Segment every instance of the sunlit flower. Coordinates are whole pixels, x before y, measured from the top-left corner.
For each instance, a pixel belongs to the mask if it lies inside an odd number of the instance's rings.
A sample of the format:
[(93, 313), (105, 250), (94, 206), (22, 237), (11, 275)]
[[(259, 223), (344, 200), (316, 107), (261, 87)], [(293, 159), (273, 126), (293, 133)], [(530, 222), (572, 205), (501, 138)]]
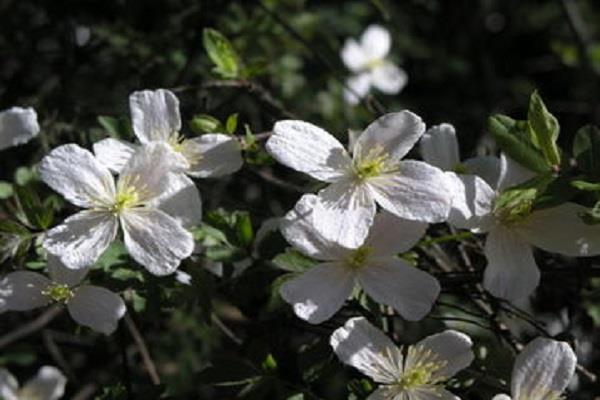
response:
[(366, 240), (355, 248), (344, 247), (325, 238), (313, 225), (312, 211), (317, 206), (318, 198), (314, 195), (304, 195), (292, 210), (282, 220), (280, 229), (287, 240), (300, 252), (319, 261), (319, 263), (304, 273), (284, 283), (280, 292), (284, 300), (292, 305), (297, 316), (311, 323), (316, 324), (328, 319), (339, 310), (358, 284), (376, 302), (391, 306), (403, 317), (408, 320), (419, 320), (428, 313), (439, 294), (440, 288), (438, 281), (432, 276), (397, 257), (399, 253), (408, 251), (423, 235), (427, 227), (425, 223), (401, 219), (385, 211), (378, 214)]
[(344, 92), (344, 99), (351, 104), (357, 104), (369, 91), (372, 86), (386, 94), (398, 94), (406, 84), (408, 79), (406, 72), (390, 61), (386, 59), (390, 49), (391, 43), (390, 33), (383, 27), (376, 25), (370, 25), (362, 35), (359, 42), (354, 39), (347, 39), (341, 52), (341, 57), (344, 63), (354, 74), (347, 81), (347, 87)]
[[(124, 243), (131, 256), (155, 275), (166, 275), (174, 272), (182, 260), (192, 253), (194, 245), (192, 236), (170, 212), (191, 207), (186, 202), (187, 196), (180, 198), (168, 174), (173, 168), (172, 152), (162, 143), (154, 143), (140, 148), (124, 167), (116, 183), (110, 171), (88, 151), (74, 144), (63, 145), (55, 149), (40, 162), (39, 171), (43, 181), (73, 204), (86, 209), (66, 219), (61, 225), (47, 231), (43, 245), (49, 252), (59, 257), (67, 267), (75, 269), (86, 267), (94, 263), (116, 237), (120, 224), (123, 231)], [(166, 193), (171, 194), (168, 199), (163, 198)], [(157, 203), (161, 198), (164, 202), (164, 212), (162, 203)]]
[(458, 398), (444, 388), (444, 382), (461, 370), (469, 366), (474, 358), (471, 339), (466, 335), (451, 329), (432, 335), (405, 349), (397, 347), (386, 335), (362, 317), (349, 319), (344, 326), (334, 331), (330, 339), (330, 343), (339, 359), (344, 363), (357, 369), (381, 385), (367, 399), (372, 400), (457, 400)]
[(591, 256), (600, 254), (600, 227), (586, 224), (579, 217), (587, 208), (574, 203), (566, 203), (552, 208), (534, 209), (530, 201), (516, 201), (503, 206), (496, 201), (506, 189), (527, 181), (535, 175), (502, 154), (500, 165), (500, 173), (498, 183), (494, 189), (482, 180), (473, 195), (478, 206), (486, 211), (465, 221), (460, 228), (470, 229), (477, 233), (488, 232), (484, 250), (488, 263), (484, 273), (484, 287), (495, 296), (513, 301), (525, 298), (533, 292), (539, 283), (540, 273), (534, 258), (532, 245), (546, 251), (574, 257), (583, 256)]
[(512, 373), (511, 388), (512, 397), (502, 394), (495, 396), (492, 400), (559, 400), (563, 398), (561, 395), (567, 387), (574, 373), (577, 361), (576, 355), (567, 343), (545, 338), (537, 338), (528, 344), (516, 358)]
[(314, 224), (329, 238), (349, 247), (356, 247), (362, 244), (372, 223), (376, 210), (376, 203), (386, 210), (402, 218), (426, 222), (442, 222), (446, 219), (450, 210), (452, 185), (448, 184), (448, 179), (442, 171), (424, 162), (402, 159), (420, 138), (425, 130), (425, 125), (418, 116), (408, 111), (384, 115), (368, 126), (356, 140), (351, 157), (339, 141), (321, 128), (306, 122), (293, 120), (278, 121), (275, 125), (273, 134), (265, 145), (270, 154), (283, 164), (330, 185), (318, 193), (323, 206), (315, 209)]
[(4, 400), (56, 400), (63, 397), (67, 380), (60, 370), (51, 366), (42, 366), (35, 377), (28, 381), (23, 387), (19, 387), (19, 383), (16, 379), (9, 371), (4, 368), (0, 368), (0, 398)]
[(4, 149), (25, 143), (39, 134), (40, 128), (38, 123), (37, 114), (33, 108), (12, 107), (12, 108), (0, 112), (0, 150)]
[(92, 285), (82, 284), (88, 270), (87, 268), (74, 270), (65, 267), (58, 258), (49, 255), (47, 266), (49, 278), (39, 273), (28, 271), (18, 271), (7, 274), (0, 282), (0, 312), (11, 311), (26, 311), (55, 303), (64, 304), (72, 318), (78, 323), (99, 332), (109, 335), (117, 328), (118, 320), (126, 313), (126, 307), (122, 299), (116, 294), (107, 289)]

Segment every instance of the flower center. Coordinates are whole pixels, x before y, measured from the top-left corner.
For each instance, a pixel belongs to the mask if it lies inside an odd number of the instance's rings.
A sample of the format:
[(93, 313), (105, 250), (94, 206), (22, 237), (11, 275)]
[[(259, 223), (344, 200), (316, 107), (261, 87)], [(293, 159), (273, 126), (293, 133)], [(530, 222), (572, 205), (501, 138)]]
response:
[(523, 221), (531, 214), (533, 205), (533, 200), (524, 200), (522, 201), (511, 202), (503, 205), (495, 203), (492, 212), (495, 219), (499, 223), (506, 226), (515, 225)]
[(372, 70), (380, 66), (384, 63), (384, 59), (379, 58), (371, 60), (365, 64), (365, 70)]
[(457, 163), (453, 168), (453, 172), (457, 173), (458, 174), (465, 174), (469, 173), (469, 171), (466, 165), (462, 163)]
[(354, 269), (358, 269), (363, 267), (367, 259), (373, 250), (371, 247), (366, 246), (362, 246), (357, 249), (346, 259), (346, 263), (350, 268)]
[(114, 214), (120, 214), (123, 210), (134, 207), (139, 204), (139, 197), (138, 192), (134, 186), (125, 186), (124, 188), (118, 191), (114, 204), (110, 207), (110, 211)]
[(402, 375), (398, 380), (397, 385), (401, 390), (412, 390), (427, 385), (432, 385), (432, 391), (438, 383), (445, 379), (443, 376), (434, 376), (436, 372), (443, 368), (448, 362), (440, 359), (438, 355), (430, 350), (418, 345), (416, 346), (410, 346), (408, 349), (404, 371)]
[(388, 163), (388, 156), (381, 147), (375, 147), (369, 151), (365, 157), (357, 157), (354, 161), (354, 170), (356, 177), (360, 180), (365, 180), (365, 179), (378, 176), (390, 169)]
[(64, 284), (52, 283), (47, 288), (42, 291), (42, 294), (51, 298), (53, 301), (58, 302), (65, 304), (75, 295), (69, 286)]
[(202, 156), (198, 149), (188, 140), (183, 136), (175, 132), (169, 138), (167, 142), (170, 146), (172, 150), (184, 156), (187, 161), (191, 166), (196, 165), (201, 161)]

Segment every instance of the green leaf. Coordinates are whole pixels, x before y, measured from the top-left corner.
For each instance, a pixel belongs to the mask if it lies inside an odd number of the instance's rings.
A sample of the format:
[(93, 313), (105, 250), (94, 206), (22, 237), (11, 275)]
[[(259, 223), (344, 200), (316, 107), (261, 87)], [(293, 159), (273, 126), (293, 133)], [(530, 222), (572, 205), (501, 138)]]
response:
[(292, 272), (303, 272), (313, 267), (317, 262), (310, 258), (291, 248), (287, 248), (285, 252), (277, 255), (271, 261), (278, 267), (284, 270)]
[(119, 117), (119, 118), (108, 116), (98, 116), (97, 121), (101, 127), (105, 130), (108, 135), (113, 138), (120, 139), (127, 138), (131, 136), (131, 130), (129, 121), (125, 118)]
[(520, 185), (505, 190), (495, 199), (493, 213), (504, 222), (518, 222), (530, 215), (532, 211), (536, 200), (539, 195), (545, 191), (554, 178), (551, 174), (546, 174), (532, 179)]
[(190, 128), (195, 134), (213, 133), (221, 131), (221, 122), (217, 119), (207, 114), (196, 114), (190, 122)]
[(592, 175), (593, 176), (600, 177), (600, 128), (593, 125), (587, 125), (578, 130), (573, 143), (573, 154), (577, 162), (579, 169)]
[(14, 180), (16, 184), (20, 186), (24, 186), (36, 179), (36, 172), (34, 168), (28, 167), (19, 167), (15, 172), (14, 176)]
[(583, 191), (600, 191), (600, 183), (594, 183), (580, 180), (576, 180), (571, 182), (571, 185), (576, 188)]
[(14, 194), (13, 185), (9, 182), (4, 181), (0, 181), (0, 199), (4, 200), (9, 198)]
[(530, 98), (528, 117), (529, 124), (534, 134), (540, 149), (550, 165), (560, 165), (560, 154), (556, 143), (560, 129), (558, 121), (547, 109), (537, 91), (534, 91)]
[(247, 212), (237, 212), (237, 218), (235, 222), (235, 227), (237, 239), (238, 243), (243, 247), (247, 247), (251, 245), (253, 241), (254, 237), (254, 233), (250, 217)]
[(226, 133), (230, 134), (234, 134), (237, 128), (238, 122), (238, 113), (234, 113), (229, 116), (226, 121), (225, 127)]
[(203, 32), (203, 44), (210, 58), (215, 65), (214, 72), (224, 79), (235, 79), (240, 77), (241, 68), (238, 56), (229, 40), (219, 32), (210, 28), (206, 28)]
[(45, 230), (52, 224), (54, 217), (54, 212), (52, 207), (46, 207), (41, 201), (37, 193), (30, 188), (25, 186), (15, 186), (15, 192), (18, 206), (23, 215), (21, 217), (24, 224), (40, 229)]
[(526, 126), (504, 115), (493, 115), (488, 120), (488, 126), (489, 130), (502, 150), (518, 163), (535, 172), (542, 173), (550, 171), (550, 166), (541, 151), (535, 147), (527, 137)]
[(580, 216), (585, 223), (591, 225), (596, 225), (600, 224), (600, 201), (598, 201), (592, 208)]

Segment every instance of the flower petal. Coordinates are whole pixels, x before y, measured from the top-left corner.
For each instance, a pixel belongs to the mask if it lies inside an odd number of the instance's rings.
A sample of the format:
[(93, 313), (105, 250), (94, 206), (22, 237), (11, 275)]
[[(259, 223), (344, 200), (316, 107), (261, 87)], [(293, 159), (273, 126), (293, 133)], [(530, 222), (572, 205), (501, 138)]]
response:
[(365, 97), (369, 92), (371, 85), (371, 73), (364, 72), (350, 77), (346, 80), (346, 84), (344, 88), (344, 99), (348, 104), (355, 105), (360, 103), (361, 99)]
[(390, 257), (372, 260), (358, 271), (359, 284), (368, 295), (378, 302), (393, 307), (405, 320), (416, 321), (421, 319), (430, 311), (440, 292), (439, 282), (431, 275), (417, 268), (410, 265), (403, 260)]
[(443, 171), (422, 161), (401, 161), (398, 172), (370, 179), (368, 183), (372, 190), (373, 196), (381, 207), (401, 218), (432, 223), (445, 221), (449, 214), (455, 189)]
[(8, 274), (0, 281), (0, 312), (11, 311), (25, 311), (44, 306), (50, 302), (49, 298), (41, 293), (51, 284), (50, 280), (41, 274), (29, 271), (16, 271)]
[(391, 62), (385, 61), (371, 70), (371, 77), (372, 85), (385, 94), (397, 94), (405, 87), (408, 81), (408, 75), (404, 70)]
[(68, 218), (60, 225), (47, 232), (43, 244), (44, 248), (50, 253), (58, 257), (67, 268), (78, 269), (89, 266), (97, 260), (115, 238), (118, 227), (118, 219), (110, 213), (88, 210), (84, 210)]
[(491, 399), (494, 400), (511, 400), (513, 399), (509, 396), (505, 394), (498, 394)]
[(354, 148), (354, 159), (369, 159), (374, 152), (379, 152), (383, 151), (383, 155), (387, 157), (386, 161), (393, 164), (403, 158), (421, 137), (425, 130), (425, 126), (420, 117), (413, 113), (405, 110), (400, 112), (385, 114), (370, 124), (358, 138)]
[(190, 256), (194, 248), (194, 242), (191, 233), (184, 228), (180, 222), (159, 210), (148, 208), (130, 210), (121, 214), (121, 222), (124, 234), (124, 243), (131, 256), (151, 273), (159, 276), (171, 274), (176, 270), (182, 260)]
[(192, 176), (201, 178), (214, 177), (218, 177), (234, 173), (242, 167), (243, 161), (241, 154), (241, 145), (239, 141), (232, 136), (221, 134), (205, 134), (195, 138), (186, 140), (182, 143), (185, 147), (184, 154), (188, 153), (199, 156), (198, 161), (190, 160), (191, 167), (187, 172)]
[(313, 208), (313, 222), (315, 227), (325, 239), (335, 242), (344, 247), (351, 248), (356, 248), (362, 245), (367, 236), (373, 221), (376, 210), (376, 205), (367, 187), (351, 180), (342, 180), (320, 191), (318, 195), (320, 200)]
[(530, 245), (524, 241), (518, 233), (513, 230), (502, 227), (496, 227), (488, 233), (484, 250), (488, 263), (484, 273), (483, 285), (494, 296), (511, 301), (515, 301), (529, 296), (535, 289), (539, 283), (540, 273), (535, 261)]
[(364, 68), (368, 62), (367, 56), (362, 48), (356, 40), (352, 39), (347, 39), (340, 53), (342, 60), (348, 69), (354, 72), (358, 72)]
[(13, 107), (0, 113), (0, 150), (26, 143), (31, 139), (39, 134), (40, 128), (38, 123), (36, 111), (32, 108)]
[(19, 388), (18, 382), (14, 376), (5, 368), (0, 368), (0, 398), (7, 400), (19, 400), (17, 396), (17, 392)]
[(332, 317), (343, 305), (346, 299), (351, 295), (355, 282), (353, 273), (341, 263), (322, 263), (310, 269), (299, 276), (284, 283), (279, 292), (285, 301), (292, 305), (295, 313), (298, 317), (312, 324), (318, 324)]
[(488, 231), (492, 220), (492, 214), (493, 202), (496, 197), (496, 192), (480, 177), (473, 175), (468, 175), (456, 174), (452, 172), (446, 172), (447, 177), (454, 181), (454, 185), (452, 205), (448, 218), (448, 223), (459, 229), (468, 229), (480, 231)]
[(434, 126), (427, 130), (420, 140), (420, 150), (424, 161), (445, 171), (453, 171), (460, 163), (459, 149), (454, 126), (447, 123)]
[(166, 178), (168, 185), (164, 192), (157, 198), (150, 203), (182, 223), (186, 227), (192, 227), (198, 225), (202, 219), (202, 203), (199, 191), (194, 182), (183, 173), (169, 173)]
[(121, 297), (107, 289), (97, 286), (85, 285), (76, 289), (74, 297), (66, 304), (70, 315), (79, 324), (88, 327), (95, 331), (108, 335), (114, 332), (117, 328), (119, 319), (123, 317), (126, 312), (126, 307), (124, 302)]
[(43, 158), (38, 167), (41, 178), (45, 183), (72, 203), (80, 207), (89, 208), (110, 204), (114, 201), (115, 193), (114, 179), (109, 170), (96, 159), (91, 152), (82, 148), (75, 144), (67, 144), (56, 148)]
[(391, 44), (391, 37), (389, 31), (383, 27), (378, 25), (369, 25), (362, 35), (360, 41), (361, 47), (365, 53), (369, 61), (383, 59), (389, 52)]
[(534, 211), (526, 221), (519, 226), (522, 236), (535, 246), (549, 252), (558, 253), (573, 257), (592, 256), (600, 254), (600, 225), (586, 225), (579, 216), (588, 209), (575, 203), (566, 203), (555, 207)]
[(440, 357), (440, 361), (445, 362), (445, 366), (436, 372), (433, 379), (438, 378), (448, 379), (453, 376), (459, 371), (469, 366), (474, 358), (474, 354), (472, 350), (472, 341), (469, 336), (460, 332), (453, 330), (445, 330), (447, 331), (432, 335), (420, 341), (417, 345), (430, 350)]
[(534, 177), (535, 173), (527, 169), (507, 156), (506, 154), (502, 153), (500, 157), (500, 169), (497, 187), (497, 191), (502, 191), (507, 188), (521, 184)]
[(62, 263), (58, 257), (48, 253), (47, 264), (48, 274), (52, 281), (57, 283), (66, 285), (69, 287), (73, 287), (82, 282), (89, 270), (89, 268), (74, 269), (68, 268)]
[(50, 366), (43, 366), (38, 372), (36, 376), (25, 384), (19, 393), (19, 399), (59, 400), (64, 394), (67, 379), (61, 371), (54, 367)]
[(517, 357), (513, 368), (511, 389), (513, 397), (517, 399), (524, 398), (538, 399), (555, 398), (566, 389), (574, 373), (577, 361), (576, 355), (567, 343), (545, 338), (537, 338), (528, 344)]
[(346, 174), (351, 167), (352, 161), (344, 148), (338, 140), (324, 130), (312, 124), (296, 120), (284, 120), (276, 123), (273, 129), (273, 134), (266, 143), (266, 150), (281, 163), (296, 170), (307, 174), (318, 180), (329, 182), (335, 181)]
[(113, 172), (120, 173), (125, 165), (136, 151), (138, 146), (124, 141), (112, 138), (107, 138), (93, 144), (93, 148), (96, 159)]
[(365, 242), (365, 246), (368, 246), (374, 249), (375, 255), (380, 256), (391, 256), (408, 251), (422, 238), (428, 226), (427, 223), (400, 218), (384, 210), (382, 210), (376, 215), (368, 236)]
[(330, 344), (340, 361), (357, 369), (377, 382), (382, 383), (394, 383), (398, 378), (396, 374), (398, 368), (389, 368), (394, 364), (400, 368), (403, 364), (403, 357), (397, 346), (382, 332), (370, 323), (363, 317), (350, 318), (342, 327), (335, 330), (330, 338)]
[(292, 210), (288, 212), (280, 222), (279, 229), (288, 242), (298, 250), (308, 256), (320, 260), (334, 260), (343, 258), (348, 252), (348, 250), (323, 236), (316, 228), (314, 223), (313, 210), (318, 204), (319, 200), (317, 195), (311, 194), (306, 194), (301, 197)]
[(134, 131), (141, 143), (147, 143), (153, 141), (167, 141), (171, 135), (178, 132), (181, 128), (181, 122), (179, 110), (179, 102), (177, 98), (171, 91), (163, 89), (159, 89), (154, 91), (147, 90), (135, 92), (131, 94), (129, 99), (132, 122)]
[(467, 168), (467, 173), (477, 175), (483, 179), (492, 187), (496, 187), (499, 178), (500, 170), (500, 159), (495, 156), (478, 156), (466, 160), (462, 163)]

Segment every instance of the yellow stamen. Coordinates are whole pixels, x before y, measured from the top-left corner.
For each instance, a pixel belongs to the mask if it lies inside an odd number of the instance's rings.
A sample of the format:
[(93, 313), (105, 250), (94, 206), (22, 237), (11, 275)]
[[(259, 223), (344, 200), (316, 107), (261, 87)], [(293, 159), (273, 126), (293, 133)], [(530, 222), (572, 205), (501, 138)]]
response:
[(63, 284), (53, 283), (46, 288), (46, 289), (42, 291), (42, 294), (51, 298), (53, 301), (58, 302), (65, 304), (71, 299), (74, 295), (73, 291), (68, 287), (70, 286)]
[(346, 260), (346, 264), (350, 267), (354, 269), (358, 269), (362, 267), (373, 250), (371, 247), (366, 246), (362, 246), (355, 250), (353, 252)]

